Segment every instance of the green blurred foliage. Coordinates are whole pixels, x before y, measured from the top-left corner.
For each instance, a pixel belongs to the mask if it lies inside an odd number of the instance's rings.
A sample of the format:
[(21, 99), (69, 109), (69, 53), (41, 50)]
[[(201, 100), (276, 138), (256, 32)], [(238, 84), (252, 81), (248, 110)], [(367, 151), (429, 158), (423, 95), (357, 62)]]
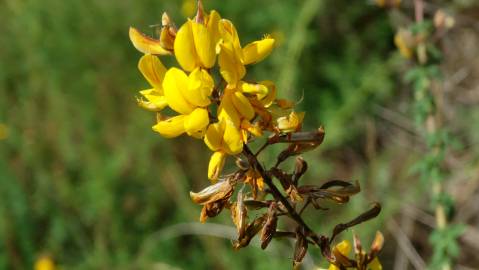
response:
[[(188, 190), (197, 190), (207, 185), (206, 171), (209, 152), (201, 142), (187, 139), (166, 140), (151, 131), (154, 117), (136, 106), (135, 94), (147, 85), (136, 68), (140, 55), (128, 41), (128, 26), (135, 26), (152, 35), (163, 11), (168, 11), (179, 26), (184, 21), (180, 1), (136, 0), (115, 1), (73, 0), (2, 0), (0, 4), (0, 121), (8, 130), (8, 137), (0, 142), (0, 269), (30, 269), (40, 255), (50, 255), (62, 269), (205, 269), (290, 269), (292, 251), (289, 241), (276, 241), (266, 253), (256, 245), (239, 251), (232, 251), (230, 240), (185, 233), (179, 236), (168, 236), (163, 232), (176, 224), (197, 222), (200, 209), (189, 200)], [(315, 212), (308, 213), (308, 221), (326, 234), (336, 222), (344, 221), (367, 209), (371, 200), (383, 201), (387, 213), (397, 208), (397, 201), (384, 201), (393, 192), (386, 189), (394, 185), (391, 179), (399, 180), (407, 177), (407, 168), (415, 159), (397, 155), (398, 146), (390, 146), (372, 159), (363, 150), (368, 132), (366, 123), (375, 117), (377, 103), (386, 106), (396, 97), (395, 57), (391, 61), (393, 30), (384, 11), (364, 1), (330, 0), (266, 0), (248, 4), (242, 1), (207, 1), (205, 6), (219, 10), (221, 15), (231, 19), (237, 27), (244, 44), (270, 32), (277, 38), (279, 46), (268, 60), (250, 70), (255, 78), (270, 79), (279, 82), (279, 95), (299, 100), (299, 107), (307, 112), (307, 128), (325, 125), (327, 134), (323, 150), (306, 155), (312, 165), (308, 177), (312, 183), (324, 178), (341, 177), (360, 179), (363, 186), (376, 188), (358, 195), (352, 204), (339, 208), (334, 207), (320, 219)], [(358, 228), (367, 244), (375, 231), (383, 226), (386, 215)], [(210, 222), (230, 224), (228, 212)], [(318, 250), (311, 250), (314, 263), (323, 264)], [(401, 159), (401, 165), (391, 165)]]

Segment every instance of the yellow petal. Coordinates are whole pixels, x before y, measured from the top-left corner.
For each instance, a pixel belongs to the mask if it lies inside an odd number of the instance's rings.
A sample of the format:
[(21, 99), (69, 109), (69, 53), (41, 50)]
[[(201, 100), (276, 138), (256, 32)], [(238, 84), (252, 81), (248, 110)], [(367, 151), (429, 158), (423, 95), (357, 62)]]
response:
[(329, 268), (327, 269), (330, 270), (340, 270), (338, 267), (333, 264), (330, 264)]
[(245, 47), (243, 49), (243, 62), (245, 65), (250, 64), (256, 63), (262, 60), (270, 54), (274, 46), (275, 40), (272, 38), (266, 38), (259, 41), (256, 41), (249, 44)]
[(297, 113), (293, 111), (287, 116), (279, 117), (277, 120), (277, 126), (282, 132), (286, 132), (286, 133), (290, 132), (297, 131), (301, 125), (304, 118), (304, 112), (298, 113)]
[(268, 107), (272, 104), (276, 97), (276, 88), (273, 82), (271, 81), (263, 81), (259, 83), (263, 85), (268, 88), (268, 91), (265, 97), (259, 94), (257, 96), (260, 101), (263, 105), (263, 106), (267, 108)]
[(166, 71), (166, 69), (158, 57), (150, 54), (146, 54), (140, 58), (138, 65), (140, 71), (150, 84), (154, 87), (162, 94), (162, 84)]
[(221, 123), (219, 122), (209, 125), (205, 135), (204, 140), (205, 144), (213, 151), (217, 151), (222, 148), (223, 137), (224, 133), (224, 122)]
[(252, 134), (257, 137), (261, 137), (263, 134), (263, 132), (259, 125), (257, 124), (254, 125), (249, 122), (250, 121), (244, 120), (243, 120), (241, 124), (241, 128), (244, 130), (246, 130)]
[(189, 75), (188, 90), (185, 96), (190, 103), (196, 106), (204, 107), (209, 105), (211, 103), (209, 97), (213, 90), (214, 86), (214, 82), (212, 78), (207, 71), (203, 69), (197, 68)]
[(224, 144), (224, 148), (227, 154), (234, 155), (241, 153), (243, 149), (243, 143), (241, 134), (239, 129), (238, 128), (232, 121), (226, 120), (225, 123), (225, 130), (223, 138)]
[(238, 52), (239, 59), (243, 60), (243, 57), (239, 38), (235, 27), (232, 22), (226, 19), (221, 19), (218, 26), (219, 32), (221, 37), (225, 43), (231, 43), (233, 46), (234, 50)]
[(140, 99), (138, 99), (138, 104), (145, 109), (152, 111), (160, 111), (165, 108), (168, 104), (165, 96), (160, 94), (156, 89), (150, 89), (146, 90), (143, 90), (139, 92), (146, 98), (146, 100)]
[(178, 116), (172, 117), (166, 120), (158, 121), (158, 122), (154, 127), (153, 125), (153, 130), (159, 133), (163, 136), (167, 138), (173, 138), (178, 136), (185, 132), (184, 123), (186, 116), (184, 115), (180, 115)]
[(262, 84), (252, 83), (241, 82), (240, 85), (241, 90), (245, 93), (258, 95), (262, 97), (266, 96), (268, 93), (268, 87)]
[(147, 35), (143, 34), (136, 29), (132, 27), (130, 27), (129, 32), (129, 36), (131, 41), (136, 49), (145, 54), (149, 54), (166, 55), (171, 54), (171, 52), (162, 47), (160, 41), (147, 36)]
[(247, 98), (239, 91), (235, 91), (233, 95), (231, 96), (232, 102), (236, 109), (242, 116), (248, 120), (250, 120), (254, 117), (255, 113), (253, 106), (251, 104)]
[(186, 74), (182, 70), (175, 68), (170, 68), (166, 73), (163, 83), (164, 94), (167, 100), (169, 106), (178, 113), (186, 115), (190, 113), (196, 108), (186, 100), (183, 93), (188, 90), (188, 78)]
[(174, 46), (174, 50), (176, 58), (178, 62), (184, 70), (191, 72), (197, 67), (199, 66), (198, 57), (196, 52), (193, 34), (192, 29), (192, 23), (189, 19), (186, 23), (181, 26), (176, 35)]
[(378, 258), (376, 257), (372, 262), (368, 264), (368, 269), (373, 270), (381, 270), (383, 269), (381, 264)]
[(222, 97), (220, 105), (218, 109), (218, 119), (222, 120), (226, 120), (230, 121), (234, 123), (234, 125), (239, 126), (240, 124), (240, 116), (234, 105), (232, 101), (232, 97), (234, 90), (230, 89), (225, 89), (225, 90)]
[(55, 264), (53, 260), (49, 257), (47, 256), (42, 256), (36, 260), (34, 266), (34, 270), (55, 270)]
[(197, 54), (202, 67), (207, 68), (211, 68), (215, 64), (216, 58), (216, 44), (214, 38), (206, 26), (200, 23), (192, 22), (192, 31), (194, 39), (194, 42)]
[(201, 137), (205, 132), (206, 128), (209, 123), (209, 119), (208, 112), (206, 109), (202, 108), (197, 108), (190, 114), (186, 117), (184, 124), (185, 130), (187, 133), (189, 135), (197, 137)]
[(221, 19), (219, 13), (214, 10), (212, 10), (209, 15), (207, 21), (207, 26), (208, 30), (210, 33), (215, 45), (215, 49), (216, 53), (219, 53), (220, 48), (219, 46), (219, 42), (221, 38), (221, 36), (219, 30), (219, 23)]
[(343, 241), (337, 244), (334, 248), (335, 248), (340, 251), (339, 252), (345, 256), (348, 256), (351, 250), (351, 245), (349, 241), (345, 240), (343, 240)]
[(217, 180), (224, 166), (226, 157), (225, 153), (220, 151), (218, 151), (213, 153), (210, 159), (209, 165), (208, 168), (208, 178), (214, 182)]
[(240, 59), (238, 54), (235, 50), (231, 42), (226, 42), (221, 44), (220, 43), (221, 50), (219, 54), (219, 60), (220, 72), (222, 76), (228, 84), (232, 88), (236, 87), (237, 83), (245, 76), (246, 70)]

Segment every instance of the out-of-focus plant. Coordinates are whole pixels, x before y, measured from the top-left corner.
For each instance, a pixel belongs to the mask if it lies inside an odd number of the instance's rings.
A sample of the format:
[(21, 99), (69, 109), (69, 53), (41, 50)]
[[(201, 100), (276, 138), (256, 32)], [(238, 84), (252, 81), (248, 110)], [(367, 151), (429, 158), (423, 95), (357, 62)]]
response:
[[(199, 0), (196, 16), (177, 28), (166, 13), (163, 14), (162, 25), (158, 38), (149, 37), (134, 28), (130, 28), (130, 38), (134, 46), (144, 54), (137, 66), (152, 88), (140, 91), (141, 97), (137, 99), (140, 106), (157, 114), (157, 122), (152, 129), (168, 139), (185, 134), (203, 140), (213, 153), (208, 166), (208, 176), (212, 185), (199, 192), (191, 192), (190, 196), (194, 202), (203, 206), (200, 217), (201, 222), (218, 215), (225, 208), (230, 210), (232, 219), (237, 228), (238, 238), (232, 243), (235, 249), (246, 247), (257, 234), (260, 238), (261, 246), (264, 250), (273, 238), (295, 238), (293, 265), (298, 267), (306, 254), (310, 245), (319, 247), (323, 256), (335, 267), (342, 269), (382, 269), (376, 256), (382, 246), (382, 237), (379, 233), (371, 252), (367, 254), (362, 250), (357, 240), (355, 247), (356, 258), (350, 260), (345, 252), (331, 246), (337, 235), (349, 228), (377, 216), (382, 208), (378, 203), (349, 222), (337, 224), (329, 236), (314, 232), (302, 218), (303, 211), (310, 206), (323, 211), (322, 201), (327, 200), (343, 204), (360, 191), (359, 184), (340, 180), (332, 180), (319, 185), (301, 185), (300, 180), (308, 168), (308, 163), (299, 155), (318, 147), (324, 139), (324, 131), (322, 127), (312, 131), (302, 131), (304, 112), (296, 112), (292, 101), (277, 98), (275, 84), (270, 81), (256, 81), (246, 78), (246, 66), (258, 63), (270, 54), (276, 41), (268, 35), (243, 47), (233, 23), (226, 19), (222, 19), (217, 11), (206, 12)], [(268, 147), (276, 144), (286, 144), (285, 149), (278, 155), (274, 166), (267, 169), (257, 157)], [(174, 55), (181, 69), (174, 67), (167, 69), (158, 56)], [(293, 230), (280, 230), (278, 224), (283, 217), (290, 217), (297, 224)], [(236, 171), (224, 174), (223, 169), (228, 156), (235, 157)], [(297, 157), (292, 173), (280, 168), (281, 163), (292, 157)], [(251, 143), (268, 134), (265, 142), (256, 151), (252, 150)], [(167, 116), (174, 111), (177, 116)]]
[(433, 207), (435, 211), (436, 227), (430, 236), (433, 253), (430, 263), (430, 269), (453, 269), (453, 261), (459, 254), (459, 246), (456, 239), (463, 233), (463, 226), (459, 224), (450, 224), (449, 220), (453, 211), (454, 203), (451, 197), (446, 191), (444, 187), (447, 177), (443, 167), (446, 151), (453, 141), (449, 134), (446, 127), (442, 125), (442, 115), (441, 108), (438, 103), (440, 99), (441, 91), (440, 82), (442, 78), (440, 68), (442, 54), (438, 44), (441, 39), (454, 24), (454, 18), (441, 10), (435, 11), (432, 16), (425, 18), (424, 5), (423, 0), (414, 0), (415, 18), (410, 20), (410, 24), (397, 30), (394, 41), (401, 55), (410, 61), (409, 69), (405, 75), (406, 81), (411, 84), (414, 94), (414, 116), (417, 128), (423, 137), (427, 151), (422, 160), (418, 162), (415, 168), (419, 173), (423, 182), (430, 186)]

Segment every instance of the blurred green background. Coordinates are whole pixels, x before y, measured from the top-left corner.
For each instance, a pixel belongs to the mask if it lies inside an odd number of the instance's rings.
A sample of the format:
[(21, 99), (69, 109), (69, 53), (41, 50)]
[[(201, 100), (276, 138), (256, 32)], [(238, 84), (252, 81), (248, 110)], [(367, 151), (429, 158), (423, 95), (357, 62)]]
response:
[[(276, 241), (264, 252), (255, 241), (250, 247), (237, 251), (230, 248), (234, 231), (227, 212), (207, 222), (221, 225), (201, 226), (198, 222), (200, 207), (191, 203), (188, 192), (208, 186), (206, 174), (209, 151), (200, 141), (183, 138), (168, 141), (153, 132), (154, 115), (137, 107), (134, 96), (148, 85), (136, 68), (140, 56), (128, 39), (128, 26), (134, 26), (151, 35), (156, 29), (149, 26), (160, 23), (162, 11), (168, 11), (178, 26), (182, 24), (186, 15), (191, 16), (191, 3), (175, 0), (101, 0), (0, 0), (0, 269), (32, 269), (35, 261), (43, 257), (51, 258), (60, 269), (291, 269), (292, 242)], [(306, 218), (318, 231), (328, 234), (335, 223), (346, 221), (368, 208), (373, 200), (381, 202), (384, 209), (379, 218), (355, 228), (367, 247), (377, 229), (386, 234), (386, 245), (380, 257), (387, 269), (397, 269), (398, 260), (405, 260), (399, 243), (405, 236), (427, 262), (430, 255), (428, 240), (433, 216), (428, 199), (429, 189), (411, 169), (425, 152), (412, 120), (412, 93), (402, 78), (407, 65), (397, 52), (393, 42), (396, 22), (403, 16), (412, 16), (410, 1), (403, 1), (403, 11), (386, 10), (366, 1), (332, 0), (264, 0), (251, 3), (229, 0), (205, 0), (205, 6), (234, 21), (244, 45), (270, 32), (278, 41), (278, 47), (267, 60), (248, 70), (251, 77), (276, 81), (280, 96), (301, 100), (299, 107), (306, 112), (307, 129), (324, 125), (327, 136), (320, 149), (305, 156), (311, 166), (306, 178), (311, 184), (336, 178), (360, 181), (363, 191), (348, 204), (325, 212), (307, 212)], [(471, 257), (479, 251), (478, 243), (479, 149), (479, 8), (476, 1), (431, 1), (431, 7), (442, 6), (457, 16), (457, 26), (444, 41), (444, 120), (461, 147), (449, 151), (444, 165), (450, 179), (448, 189), (456, 200), (456, 221), (468, 224), (458, 269), (479, 269), (477, 258)], [(304, 264), (304, 270), (326, 265), (318, 249), (312, 248)], [(352, 239), (350, 229), (341, 238)], [(280, 149), (273, 149), (264, 162)]]

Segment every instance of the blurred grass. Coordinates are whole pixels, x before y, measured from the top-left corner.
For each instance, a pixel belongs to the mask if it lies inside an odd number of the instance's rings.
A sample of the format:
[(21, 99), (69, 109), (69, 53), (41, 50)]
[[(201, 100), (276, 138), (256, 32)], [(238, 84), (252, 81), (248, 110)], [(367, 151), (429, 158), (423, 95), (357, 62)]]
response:
[[(152, 33), (148, 26), (159, 23), (163, 11), (167, 10), (179, 25), (182, 21), (181, 1), (134, 0), (116, 1), (5, 0), (0, 2), (0, 60), (0, 122), (8, 131), (8, 137), (0, 141), (0, 269), (30, 269), (40, 255), (49, 255), (64, 269), (177, 269), (290, 269), (291, 243), (278, 241), (266, 254), (256, 246), (234, 252), (228, 239), (191, 235), (156, 240), (155, 235), (175, 224), (197, 221), (200, 209), (189, 200), (188, 190), (197, 190), (207, 185), (206, 172), (208, 152), (202, 142), (185, 139), (165, 140), (152, 132), (153, 116), (137, 107), (133, 96), (147, 84), (136, 69), (139, 53), (131, 46), (127, 33), (130, 24)], [(397, 63), (389, 57), (394, 48), (392, 42), (393, 33), (385, 12), (362, 1), (264, 0), (251, 6), (240, 1), (206, 1), (207, 6), (218, 10), (236, 24), (243, 43), (255, 40), (267, 32), (279, 37), (279, 46), (270, 59), (251, 69), (254, 77), (279, 81), (282, 87), (279, 94), (302, 100), (299, 106), (307, 112), (307, 124), (309, 128), (324, 124), (328, 135), (322, 150), (306, 155), (312, 165), (307, 177), (313, 182), (333, 177), (360, 180), (366, 191), (337, 213), (331, 211), (322, 218), (311, 212), (307, 219), (323, 232), (331, 229), (333, 222), (345, 221), (367, 208), (370, 201), (381, 200), (388, 214), (398, 207), (389, 189), (410, 175), (407, 168), (414, 162), (414, 157), (406, 156), (399, 146), (388, 147), (383, 152), (370, 154), (363, 149), (369, 135), (376, 136), (366, 123), (374, 121), (376, 104), (389, 104), (398, 96), (393, 69)], [(384, 225), (385, 216), (357, 228), (368, 242), (374, 231)], [(227, 213), (211, 221), (230, 225)], [(315, 263), (320, 263), (319, 250), (311, 252)]]

